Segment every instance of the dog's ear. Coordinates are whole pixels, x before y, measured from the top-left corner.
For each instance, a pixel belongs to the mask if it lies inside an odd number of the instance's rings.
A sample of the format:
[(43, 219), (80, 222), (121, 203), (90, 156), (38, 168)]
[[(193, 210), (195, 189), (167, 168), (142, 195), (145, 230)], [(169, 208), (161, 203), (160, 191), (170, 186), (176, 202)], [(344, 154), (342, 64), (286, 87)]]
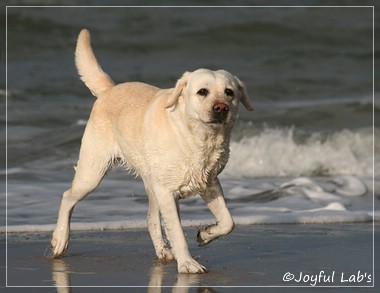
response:
[(178, 101), (178, 100), (182, 93), (182, 91), (187, 84), (189, 75), (190, 75), (190, 72), (185, 72), (182, 76), (177, 82), (175, 87), (173, 90), (172, 94), (169, 96), (167, 104), (165, 107), (166, 108), (170, 108), (174, 106)]
[(240, 93), (240, 101), (245, 107), (248, 111), (254, 111), (254, 109), (250, 102), (246, 89), (242, 81), (241, 81), (236, 77), (235, 77), (238, 83), (238, 89)]

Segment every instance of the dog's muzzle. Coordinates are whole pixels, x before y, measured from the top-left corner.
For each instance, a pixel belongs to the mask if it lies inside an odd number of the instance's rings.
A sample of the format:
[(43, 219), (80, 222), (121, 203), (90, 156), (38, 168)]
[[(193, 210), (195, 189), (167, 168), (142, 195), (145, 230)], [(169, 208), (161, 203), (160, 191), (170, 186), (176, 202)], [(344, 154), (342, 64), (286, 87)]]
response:
[(216, 103), (213, 107), (212, 112), (212, 116), (211, 123), (221, 123), (225, 122), (228, 116), (229, 111), (229, 107), (227, 104), (223, 103)]

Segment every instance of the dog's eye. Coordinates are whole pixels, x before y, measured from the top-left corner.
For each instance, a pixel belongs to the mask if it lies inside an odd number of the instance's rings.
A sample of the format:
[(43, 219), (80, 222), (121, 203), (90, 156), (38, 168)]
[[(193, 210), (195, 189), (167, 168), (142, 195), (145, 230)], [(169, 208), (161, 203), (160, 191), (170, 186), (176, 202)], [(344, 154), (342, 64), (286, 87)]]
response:
[(203, 88), (201, 89), (197, 92), (197, 96), (198, 95), (205, 97), (209, 94), (209, 91), (207, 89)]
[(225, 92), (226, 95), (230, 97), (234, 97), (234, 91), (230, 89), (226, 89)]

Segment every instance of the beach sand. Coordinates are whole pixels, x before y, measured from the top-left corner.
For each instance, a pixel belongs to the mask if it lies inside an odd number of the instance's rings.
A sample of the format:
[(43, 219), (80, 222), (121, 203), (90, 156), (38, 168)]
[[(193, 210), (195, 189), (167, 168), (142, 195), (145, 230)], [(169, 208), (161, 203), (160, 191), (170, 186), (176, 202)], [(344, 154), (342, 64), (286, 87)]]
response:
[[(33, 291), (37, 292), (115, 292), (182, 292), (253, 292), (254, 288), (225, 288), (225, 286), (306, 286), (295, 291), (295, 288), (282, 288), (280, 292), (305, 292), (314, 283), (313, 276), (321, 275), (320, 281), (316, 282), (315, 286), (373, 286), (373, 227), (371, 223), (363, 224), (350, 224), (264, 225), (238, 226), (230, 235), (217, 240), (205, 247), (198, 247), (196, 243), (197, 227), (186, 228), (185, 232), (192, 255), (210, 271), (206, 274), (200, 275), (177, 274), (176, 263), (163, 264), (156, 261), (152, 244), (147, 229), (116, 231), (102, 231), (72, 232), (71, 243), (67, 256), (61, 259), (50, 259), (43, 256), (50, 252), (49, 245), (50, 233), (8, 233), (7, 244), (7, 285), (18, 288), (6, 288), (6, 291), (17, 292)], [(77, 286), (144, 286), (139, 288), (77, 288)], [(163, 288), (157, 287), (145, 288), (145, 286), (190, 286), (192, 287)], [(282, 278), (292, 276), (288, 272), (294, 275), (295, 279), (286, 283)], [(375, 229), (375, 242), (380, 240), (379, 229)], [(22, 288), (18, 286), (47, 286), (47, 288)], [(323, 292), (337, 291), (333, 288), (322, 288)], [(345, 288), (345, 292), (357, 292), (355, 288)], [(363, 288), (365, 292), (374, 291), (374, 288)], [(264, 288), (270, 292), (278, 288)], [(378, 253), (375, 262), (380, 263)], [(71, 291), (64, 286), (72, 286)], [(6, 236), (2, 234), (3, 241)], [(5, 266), (2, 270), (5, 274)]]

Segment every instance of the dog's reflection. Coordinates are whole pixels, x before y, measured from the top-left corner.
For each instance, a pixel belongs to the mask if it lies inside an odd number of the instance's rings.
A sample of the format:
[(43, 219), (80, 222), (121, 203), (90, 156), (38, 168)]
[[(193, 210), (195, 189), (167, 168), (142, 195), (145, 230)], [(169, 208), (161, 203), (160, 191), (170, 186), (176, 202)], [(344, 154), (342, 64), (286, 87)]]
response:
[(64, 259), (52, 259), (52, 278), (57, 289), (57, 293), (69, 293), (71, 292), (70, 271), (70, 265), (68, 261)]
[[(165, 273), (164, 270), (164, 264), (160, 263), (161, 262), (156, 262), (153, 266), (151, 270), (150, 279), (147, 290), (148, 293), (162, 293), (162, 286)], [(172, 289), (172, 293), (188, 293), (190, 288), (191, 287), (195, 287), (199, 284), (200, 276), (199, 274), (178, 274), (177, 279)]]
[[(70, 263), (67, 259), (52, 259), (52, 277), (53, 281), (58, 293), (72, 293), (70, 277), (71, 272)], [(159, 262), (155, 262), (151, 268), (149, 284), (148, 282), (147, 287), (147, 293), (158, 293), (162, 292), (162, 288), (165, 274), (165, 264)], [(177, 278), (175, 283), (173, 284), (172, 293), (188, 293), (191, 287), (197, 287), (200, 282), (201, 275), (197, 274), (177, 274)], [(208, 288), (200, 287), (197, 292), (201, 292), (203, 293), (210, 292), (217, 293), (212, 289)]]

